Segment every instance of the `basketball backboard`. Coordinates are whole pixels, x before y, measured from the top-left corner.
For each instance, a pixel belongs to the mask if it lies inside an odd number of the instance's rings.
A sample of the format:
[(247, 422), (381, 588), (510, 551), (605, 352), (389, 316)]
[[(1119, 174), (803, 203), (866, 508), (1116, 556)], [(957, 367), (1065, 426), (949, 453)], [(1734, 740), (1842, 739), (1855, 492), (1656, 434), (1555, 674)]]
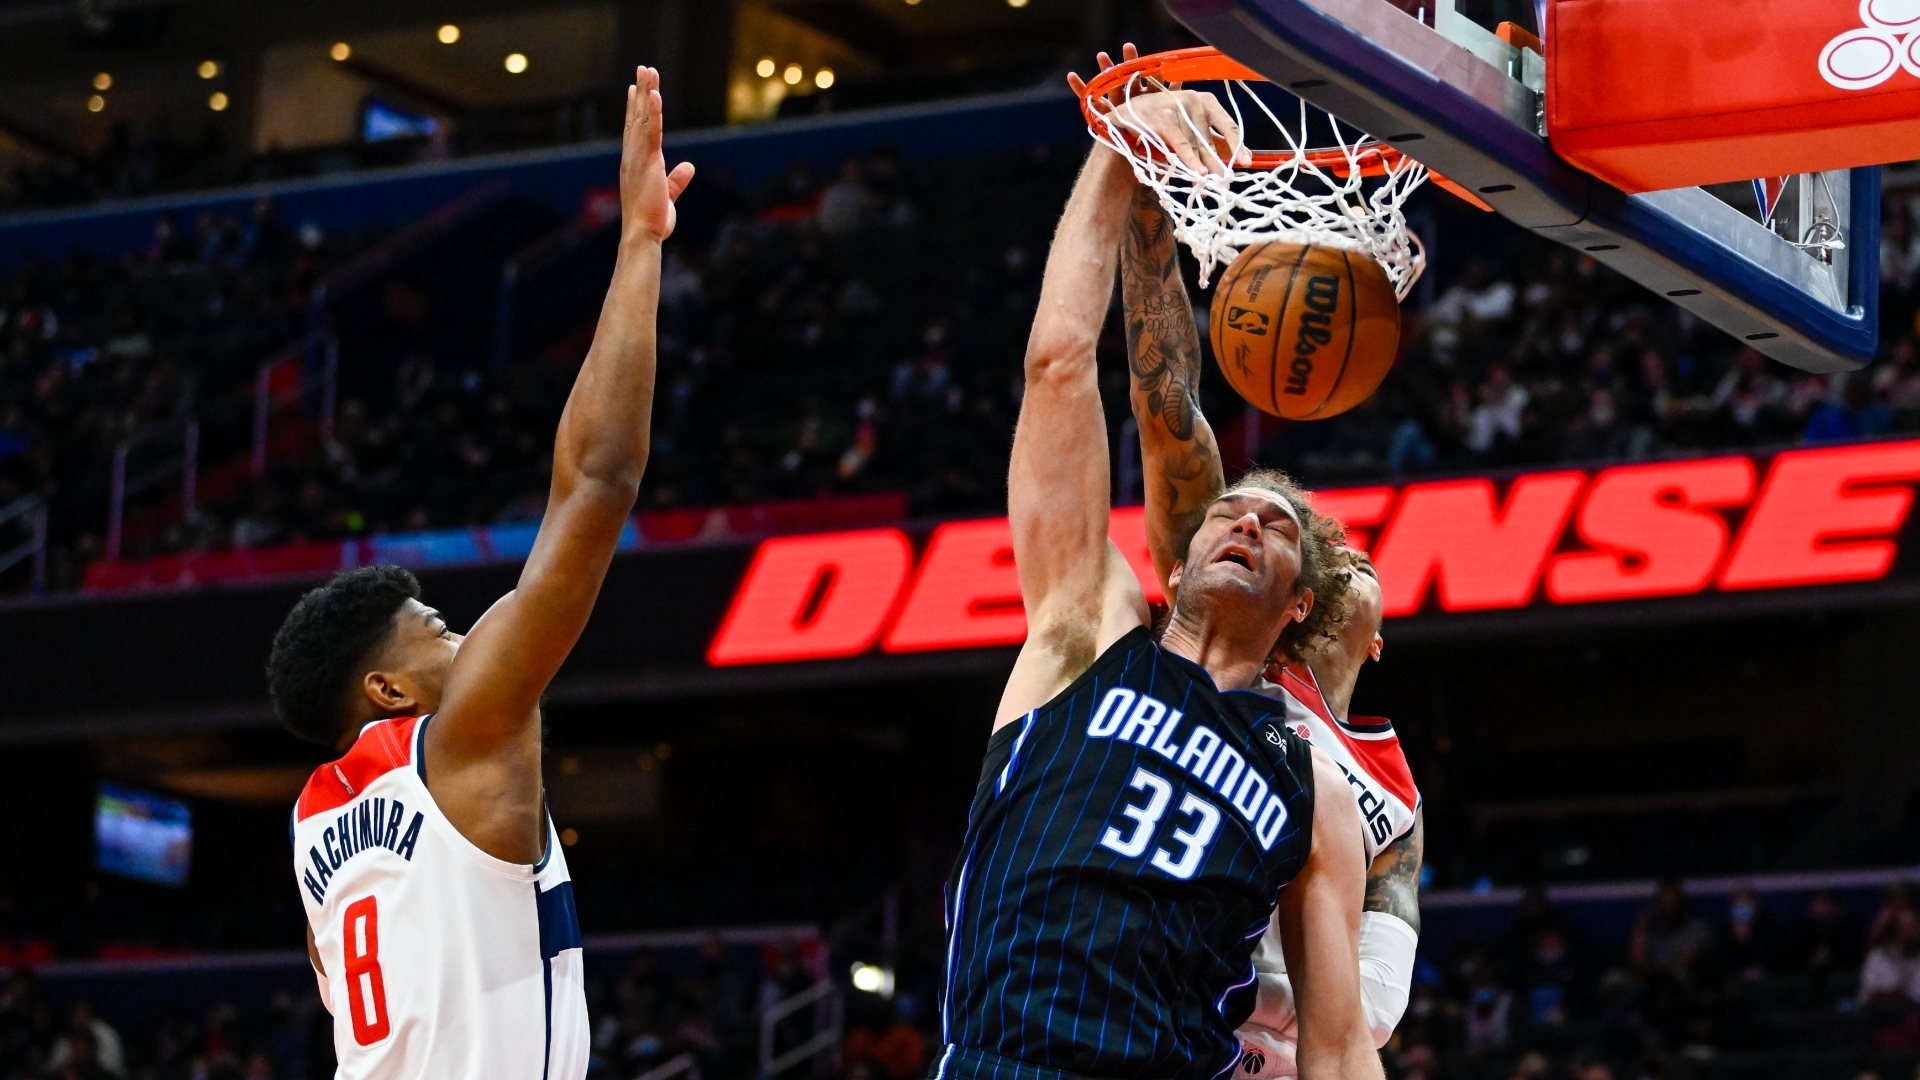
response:
[[(1804, 175), (1789, 184), (1772, 216), (1741, 208), (1741, 187), (1679, 189), (1629, 194), (1562, 160), (1546, 136), (1545, 62), (1540, 53), (1515, 45), (1457, 13), (1453, 0), (1429, 0), (1412, 15), (1387, 0), (1164, 0), (1176, 18), (1224, 53), (1319, 108), (1375, 136), (1475, 193), (1498, 212), (1525, 228), (1587, 254), (1776, 360), (1813, 373), (1860, 369), (1877, 348), (1880, 207), (1878, 166)], [(1806, 243), (1837, 233), (1845, 248)]]

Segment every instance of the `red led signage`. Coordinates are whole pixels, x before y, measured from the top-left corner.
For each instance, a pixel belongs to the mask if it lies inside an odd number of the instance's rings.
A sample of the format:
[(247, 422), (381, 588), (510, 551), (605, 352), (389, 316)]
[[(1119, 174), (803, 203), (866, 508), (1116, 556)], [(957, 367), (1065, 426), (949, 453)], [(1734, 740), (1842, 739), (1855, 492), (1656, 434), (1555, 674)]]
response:
[[(1500, 486), (1485, 477), (1330, 491), (1317, 495), (1319, 506), (1346, 524), (1352, 545), (1370, 550), (1382, 581), (1387, 616), (1406, 616), (1431, 605), (1444, 613), (1512, 609), (1543, 599), (1555, 605), (1878, 580), (1890, 573), (1920, 477), (1920, 440), (1780, 452), (1760, 479), (1755, 460), (1739, 456), (1526, 474)], [(905, 653), (1019, 644), (1026, 631), (1008, 522), (991, 519), (942, 524), (932, 532), (916, 568), (908, 535), (899, 528), (781, 538), (762, 543), (707, 654), (714, 666), (846, 657), (872, 649)], [(1109, 534), (1155, 603), (1163, 598), (1151, 566), (1141, 508), (1115, 510)]]

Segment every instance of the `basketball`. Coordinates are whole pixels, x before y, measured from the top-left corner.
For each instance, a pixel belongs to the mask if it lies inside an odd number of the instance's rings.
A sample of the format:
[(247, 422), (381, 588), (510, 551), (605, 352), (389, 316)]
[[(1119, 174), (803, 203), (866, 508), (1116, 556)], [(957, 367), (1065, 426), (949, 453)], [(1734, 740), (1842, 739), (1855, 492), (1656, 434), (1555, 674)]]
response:
[(1210, 333), (1216, 361), (1233, 389), (1255, 407), (1288, 420), (1322, 419), (1343, 413), (1368, 398), (1385, 378), (1396, 357), (1399, 340), (1399, 307), (1391, 282), (1380, 264), (1363, 254), (1332, 247), (1271, 241), (1246, 248), (1224, 273), (1211, 305)]

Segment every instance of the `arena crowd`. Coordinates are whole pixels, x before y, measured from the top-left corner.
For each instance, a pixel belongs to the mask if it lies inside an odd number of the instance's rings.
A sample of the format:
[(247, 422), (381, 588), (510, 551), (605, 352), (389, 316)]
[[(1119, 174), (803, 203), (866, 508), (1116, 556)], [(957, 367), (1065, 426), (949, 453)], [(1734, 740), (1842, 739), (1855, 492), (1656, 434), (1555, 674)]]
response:
[[(1581, 933), (1535, 888), (1491, 936), (1456, 935), (1442, 956), (1422, 955), (1407, 1016), (1383, 1053), (1393, 1080), (1736, 1080), (1748, 1076), (1907, 1080), (1920, 1062), (1920, 900), (1910, 886), (1891, 887), (1871, 919), (1855, 919), (1837, 894), (1825, 891), (1760, 894), (1744, 889), (1708, 905), (1667, 881), (1620, 935)], [(171, 1013), (159, 1022), (124, 1026), (81, 1001), (55, 1009), (25, 964), (0, 988), (0, 1080), (322, 1080), (332, 1076), (331, 1025), (311, 993), (219, 1004), (203, 1014)], [(690, 1053), (705, 1080), (750, 1080), (759, 1068), (760, 1010), (814, 984), (822, 965), (788, 948), (767, 947), (756, 971), (743, 970), (716, 942), (685, 956), (634, 951), (610, 975), (590, 981), (595, 1080), (627, 1080)], [(914, 1080), (925, 1075), (938, 1047), (939, 944), (930, 937), (903, 959), (899, 992), (890, 1000), (848, 989), (845, 1032), (832, 1073), (844, 1080)], [(776, 1050), (794, 1046), (815, 1032), (813, 1015), (802, 1010), (775, 1028)]]
[[(799, 161), (761, 190), (741, 191), (721, 175), (704, 176), (665, 266), (656, 437), (641, 508), (707, 506), (881, 491), (906, 493), (913, 515), (989, 514), (1003, 509), (1005, 456), (1018, 406), (1020, 363), (1052, 225), (1081, 157), (1076, 148), (1039, 145), (1024, 153), (909, 165), (887, 152), (842, 162), (828, 176)], [(1379, 394), (1349, 415), (1314, 423), (1260, 422), (1256, 457), (1323, 487), (1399, 477), (1856, 438), (1920, 429), (1920, 340), (1913, 328), (1920, 249), (1910, 197), (1889, 196), (1883, 254), (1884, 358), (1860, 375), (1814, 376), (1777, 365), (1582, 256), (1432, 203), (1422, 213), (1439, 216), (1433, 279), (1408, 299), (1401, 360)], [(0, 505), (29, 492), (49, 498), (53, 588), (72, 588), (102, 551), (113, 445), (151, 425), (204, 411), (219, 395), (242, 401), (257, 361), (328, 317), (313, 305), (312, 283), (371, 237), (329, 237), (313, 226), (279, 221), (264, 201), (249, 218), (159, 219), (150, 248), (110, 260), (52, 253), (0, 275)], [(543, 507), (551, 435), (583, 348), (577, 335), (503, 366), (486, 356), (411, 353), (393, 368), (390, 389), (342, 399), (331, 436), (275, 456), (267, 475), (211, 488), (194, 508), (130, 533), (123, 558), (537, 518)], [(1204, 402), (1230, 456), (1244, 456), (1248, 409), (1210, 374)], [(1124, 347), (1117, 324), (1102, 342), (1114, 431), (1124, 422)]]

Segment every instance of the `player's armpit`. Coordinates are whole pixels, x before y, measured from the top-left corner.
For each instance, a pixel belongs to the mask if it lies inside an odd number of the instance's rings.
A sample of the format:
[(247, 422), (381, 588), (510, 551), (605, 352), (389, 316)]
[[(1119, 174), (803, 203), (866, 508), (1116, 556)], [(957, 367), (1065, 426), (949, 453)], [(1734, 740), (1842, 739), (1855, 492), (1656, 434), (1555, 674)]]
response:
[(1164, 588), (1174, 563), (1182, 558), (1209, 504), (1223, 489), (1224, 476), (1214, 435), (1198, 404), (1202, 363), (1201, 344), (1170, 223), (1151, 189), (1136, 185), (1121, 253), (1121, 276), (1127, 338), (1131, 403), (1141, 442), (1149, 544), (1156, 571)]
[(1365, 886), (1366, 866), (1359, 811), (1340, 769), (1322, 751), (1312, 751), (1315, 787), (1311, 849), (1301, 873), (1282, 891), (1277, 911), (1284, 950), (1298, 1014), (1300, 1080), (1376, 1080), (1384, 1074), (1361, 1006), (1358, 935)]
[(1413, 825), (1407, 833), (1394, 841), (1376, 857), (1368, 871), (1364, 909), (1394, 915), (1418, 933), (1421, 926), (1418, 899), (1420, 873), (1424, 846), (1424, 825), (1423, 808), (1416, 808)]
[(995, 729), (1049, 701), (1094, 663), (1102, 651), (1129, 631), (1148, 623), (1151, 614), (1130, 565), (1110, 540), (1105, 544), (1103, 582), (1092, 605), (1058, 603), (1029, 613), (1029, 634), (1010, 674), (996, 718)]
[[(1016, 562), (1029, 627), (1028, 638), (996, 718), (996, 727), (1047, 701), (1062, 673), (1069, 682), (1097, 655), (1114, 606), (1111, 595), (1117, 582), (1109, 558), (1110, 476), (1106, 426), (1099, 393), (1096, 348), (1111, 296), (1114, 270), (1133, 180), (1127, 165), (1108, 149), (1097, 147), (1080, 175), (1050, 250), (1025, 361), (1025, 390), (1009, 465), (1008, 507)], [(1118, 585), (1138, 595), (1139, 585), (1129, 577)]]

